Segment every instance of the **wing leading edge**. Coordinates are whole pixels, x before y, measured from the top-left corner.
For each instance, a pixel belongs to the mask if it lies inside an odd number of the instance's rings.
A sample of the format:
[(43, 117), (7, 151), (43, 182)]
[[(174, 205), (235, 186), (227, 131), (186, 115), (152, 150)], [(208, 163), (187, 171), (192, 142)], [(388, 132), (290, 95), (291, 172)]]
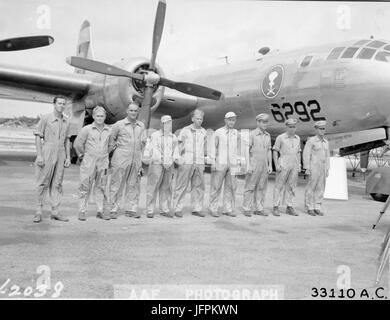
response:
[(86, 94), (91, 87), (92, 83), (92, 75), (80, 75), (62, 72), (46, 71), (24, 67), (0, 65), (0, 99), (6, 99), (41, 102), (52, 102), (52, 97), (59, 94), (64, 95), (73, 100), (79, 99)]

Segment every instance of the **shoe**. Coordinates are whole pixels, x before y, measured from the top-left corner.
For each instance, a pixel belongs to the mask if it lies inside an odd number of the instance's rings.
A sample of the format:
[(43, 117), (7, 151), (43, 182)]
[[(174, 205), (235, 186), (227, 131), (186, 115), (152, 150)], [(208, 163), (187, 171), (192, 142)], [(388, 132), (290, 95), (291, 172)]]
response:
[(192, 215), (200, 217), (205, 217), (205, 214), (199, 211), (194, 211), (193, 210)]
[(107, 215), (101, 212), (97, 212), (96, 218), (104, 220), (110, 220), (110, 216)]
[(34, 223), (40, 223), (42, 220), (42, 214), (37, 213), (37, 214), (34, 215), (33, 220)]
[(308, 210), (308, 214), (312, 216), (316, 216), (316, 212), (315, 214), (314, 210)]
[(172, 218), (173, 218), (174, 215), (168, 212), (161, 212), (160, 215), (165, 217)]
[(257, 210), (253, 212), (255, 213), (253, 214), (263, 216), (267, 216), (269, 215), (265, 212), (261, 210)]
[(59, 213), (57, 214), (53, 214), (51, 215), (51, 219), (54, 220), (65, 222), (68, 222), (69, 220), (69, 219), (64, 217)]
[(243, 211), (243, 215), (249, 217), (253, 216), (252, 215), (250, 211)]
[(298, 216), (298, 215), (295, 211), (293, 207), (288, 206), (286, 209), (286, 214), (294, 216)]
[(146, 217), (147, 215), (147, 218), (154, 218), (154, 214), (152, 213), (147, 213)]
[(226, 212), (222, 214), (228, 216), (232, 217), (236, 217), (236, 214), (232, 212)]
[(272, 214), (275, 216), (280, 216), (280, 214), (279, 210), (277, 206), (274, 206), (273, 209)]
[(175, 212), (175, 214), (174, 215), (179, 218), (182, 218), (183, 216), (182, 212)]
[(85, 212), (79, 212), (78, 219), (78, 220), (82, 221), (86, 221), (86, 216)]
[(210, 212), (210, 214), (212, 217), (216, 217), (216, 218), (220, 217), (220, 214), (216, 212)]
[(319, 211), (321, 210), (316, 209), (315, 208), (314, 213), (319, 216), (324, 216), (323, 212)]
[(140, 214), (136, 213), (138, 212), (132, 211), (126, 211), (125, 214), (126, 216), (135, 218), (139, 218), (141, 217)]
[(117, 212), (110, 212), (110, 219), (117, 219), (118, 215), (117, 216)]

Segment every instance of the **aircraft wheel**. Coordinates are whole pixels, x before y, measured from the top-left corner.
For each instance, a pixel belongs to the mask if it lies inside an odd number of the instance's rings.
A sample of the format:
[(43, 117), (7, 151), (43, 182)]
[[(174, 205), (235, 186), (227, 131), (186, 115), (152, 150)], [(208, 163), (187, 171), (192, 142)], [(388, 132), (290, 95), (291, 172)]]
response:
[(370, 193), (371, 197), (376, 201), (382, 202), (386, 202), (387, 199), (389, 195), (385, 194), (377, 193)]

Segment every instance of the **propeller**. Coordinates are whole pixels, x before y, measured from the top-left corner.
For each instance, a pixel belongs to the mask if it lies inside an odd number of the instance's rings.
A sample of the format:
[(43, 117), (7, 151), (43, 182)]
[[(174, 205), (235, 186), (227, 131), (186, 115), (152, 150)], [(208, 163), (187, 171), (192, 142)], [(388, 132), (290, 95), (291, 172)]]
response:
[(40, 47), (47, 46), (53, 43), (54, 42), (54, 38), (50, 36), (29, 36), (25, 37), (21, 37), (5, 39), (4, 40), (0, 40), (0, 51), (13, 51), (30, 49)]
[(161, 77), (156, 72), (155, 67), (156, 59), (162, 36), (164, 25), (166, 8), (166, 4), (165, 0), (159, 0), (156, 13), (154, 24), (152, 44), (152, 51), (149, 66), (147, 70), (144, 70), (142, 74), (132, 73), (112, 65), (84, 58), (72, 56), (67, 58), (66, 62), (74, 67), (94, 72), (115, 76), (127, 77), (133, 79), (142, 81), (145, 86), (144, 94), (139, 115), (140, 120), (144, 122), (146, 127), (149, 127), (151, 115), (151, 107), (154, 89), (158, 85), (165, 86), (190, 95), (208, 99), (217, 100), (221, 98), (222, 94), (221, 92), (207, 87), (192, 83), (182, 82), (177, 82)]

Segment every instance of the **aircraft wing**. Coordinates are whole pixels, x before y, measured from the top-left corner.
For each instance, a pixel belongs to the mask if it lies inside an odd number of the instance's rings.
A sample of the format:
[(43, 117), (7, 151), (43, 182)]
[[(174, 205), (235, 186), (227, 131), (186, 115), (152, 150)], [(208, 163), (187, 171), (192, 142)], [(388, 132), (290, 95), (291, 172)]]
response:
[(65, 73), (65, 72), (42, 71), (25, 67), (12, 66), (4, 65), (0, 65), (0, 99), (6, 99), (30, 101), (41, 102), (52, 102), (53, 95), (61, 94), (66, 96), (73, 100), (80, 98), (87, 93), (92, 83), (91, 76), (85, 75), (81, 76), (76, 74)]

